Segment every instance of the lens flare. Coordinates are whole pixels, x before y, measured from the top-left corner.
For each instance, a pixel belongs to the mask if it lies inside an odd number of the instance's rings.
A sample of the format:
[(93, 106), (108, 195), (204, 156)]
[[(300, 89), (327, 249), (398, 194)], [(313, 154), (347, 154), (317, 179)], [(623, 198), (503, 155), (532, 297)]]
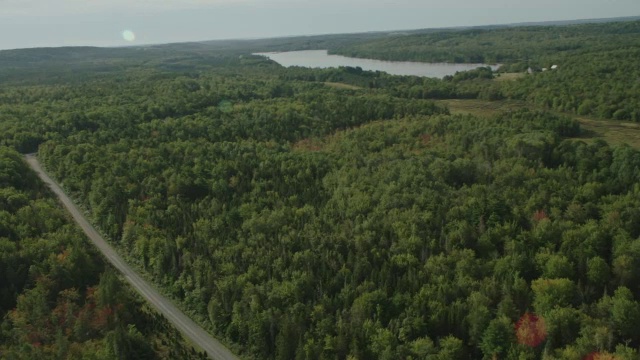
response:
[(122, 32), (122, 36), (125, 41), (129, 42), (133, 42), (135, 39), (135, 35), (133, 31), (129, 30), (125, 30)]

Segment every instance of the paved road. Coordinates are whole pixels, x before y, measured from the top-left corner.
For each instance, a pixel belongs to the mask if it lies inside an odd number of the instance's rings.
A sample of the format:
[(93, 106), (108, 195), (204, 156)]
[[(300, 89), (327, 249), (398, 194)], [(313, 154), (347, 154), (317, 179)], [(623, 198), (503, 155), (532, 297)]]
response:
[(139, 276), (116, 252), (99, 234), (87, 220), (64, 192), (44, 171), (36, 158), (32, 155), (26, 155), (26, 161), (38, 175), (52, 190), (58, 197), (91, 241), (100, 251), (123, 275), (130, 284), (150, 303), (190, 340), (206, 351), (210, 358), (218, 360), (237, 360), (238, 358), (234, 355), (223, 345), (204, 330), (173, 305), (171, 301), (161, 295), (148, 283)]

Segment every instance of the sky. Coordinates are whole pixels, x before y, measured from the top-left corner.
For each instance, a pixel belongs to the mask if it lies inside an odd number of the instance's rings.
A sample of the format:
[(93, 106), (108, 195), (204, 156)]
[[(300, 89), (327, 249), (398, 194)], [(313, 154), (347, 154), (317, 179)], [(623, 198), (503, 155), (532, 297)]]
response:
[(396, 30), (517, 23), (521, 22), (584, 19), (640, 15), (640, 0), (432, 0), (0, 0), (0, 49), (64, 46), (120, 46), (223, 39), (251, 38), (355, 32)]

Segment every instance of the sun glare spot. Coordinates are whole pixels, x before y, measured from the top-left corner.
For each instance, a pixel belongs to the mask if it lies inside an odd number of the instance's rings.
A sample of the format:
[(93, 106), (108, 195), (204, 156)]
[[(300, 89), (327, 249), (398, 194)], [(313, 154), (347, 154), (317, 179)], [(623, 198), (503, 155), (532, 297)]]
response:
[(122, 36), (125, 41), (129, 42), (133, 42), (135, 39), (135, 33), (130, 30), (125, 30), (122, 32)]

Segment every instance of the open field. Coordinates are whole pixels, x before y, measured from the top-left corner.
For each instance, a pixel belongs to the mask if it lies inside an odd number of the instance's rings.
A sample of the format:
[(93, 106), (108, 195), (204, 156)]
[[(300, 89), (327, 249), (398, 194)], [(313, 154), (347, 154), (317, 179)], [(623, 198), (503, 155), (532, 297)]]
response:
[(514, 111), (528, 106), (526, 103), (522, 101), (511, 100), (497, 101), (490, 101), (471, 99), (473, 100), (449, 99), (447, 100), (439, 100), (435, 102), (438, 104), (447, 106), (452, 114), (470, 114), (487, 117), (496, 115), (503, 112), (510, 111)]
[(602, 139), (612, 144), (617, 144), (626, 143), (632, 146), (632, 147), (640, 149), (640, 124), (635, 123), (607, 120), (598, 120), (590, 118), (580, 117), (575, 117), (580, 123), (585, 136), (580, 139), (588, 142), (597, 139)]
[[(587, 142), (601, 139), (613, 144), (620, 144), (625, 143), (630, 145), (635, 148), (640, 148), (640, 124), (629, 122), (596, 119), (567, 113), (561, 113), (574, 118), (580, 122), (583, 134), (579, 139)], [(506, 100), (502, 101), (468, 100), (463, 100), (453, 99), (451, 100), (441, 100), (436, 102), (440, 104), (448, 106), (452, 114), (472, 114), (478, 116), (492, 116), (502, 112), (513, 111), (524, 107), (535, 108), (522, 101)]]
[(362, 88), (360, 87), (348, 84), (337, 82), (324, 82), (325, 85), (331, 87), (339, 89), (356, 90), (358, 90)]
[(527, 74), (523, 72), (524, 73), (498, 73), (496, 77), (493, 79), (496, 81), (513, 81), (523, 77), (527, 75)]

